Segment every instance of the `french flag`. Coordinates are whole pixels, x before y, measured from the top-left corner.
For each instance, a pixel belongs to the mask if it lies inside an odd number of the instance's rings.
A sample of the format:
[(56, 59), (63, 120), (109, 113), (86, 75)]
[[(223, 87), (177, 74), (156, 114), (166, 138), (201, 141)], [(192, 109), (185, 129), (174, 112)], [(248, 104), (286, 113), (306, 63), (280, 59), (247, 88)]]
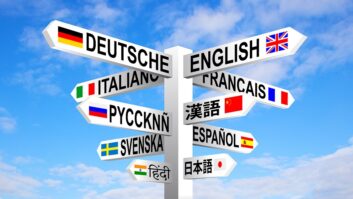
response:
[[(268, 90), (268, 100), (273, 102), (277, 102), (275, 101), (279, 99), (276, 99), (276, 90), (273, 88), (269, 87)], [(286, 105), (288, 105), (288, 93), (284, 91), (279, 91), (277, 92), (281, 92), (280, 95), (281, 99), (280, 100), (281, 104)]]
[(89, 115), (92, 116), (104, 118), (107, 118), (107, 110), (106, 108), (102, 108), (93, 106), (89, 106)]

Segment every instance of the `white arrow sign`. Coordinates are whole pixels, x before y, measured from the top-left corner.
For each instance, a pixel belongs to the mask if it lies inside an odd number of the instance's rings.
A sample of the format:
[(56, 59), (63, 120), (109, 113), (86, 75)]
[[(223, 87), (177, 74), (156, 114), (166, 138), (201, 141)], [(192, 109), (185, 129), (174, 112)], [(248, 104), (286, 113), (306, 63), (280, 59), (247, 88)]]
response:
[(184, 160), (184, 178), (187, 179), (201, 178), (218, 177), (224, 177), (229, 176), (229, 175), (232, 171), (236, 165), (236, 162), (227, 154), (219, 154), (215, 155), (203, 156), (198, 157), (186, 158)]
[(146, 88), (159, 85), (163, 83), (163, 78), (149, 73), (135, 70), (129, 70), (113, 75), (107, 76), (84, 82), (77, 84), (71, 93), (72, 97), (74, 98), (76, 102), (80, 102), (85, 101), (88, 97), (92, 96), (101, 97), (107, 97), (128, 92), (132, 91)]
[(216, 97), (188, 103), (184, 103), (184, 124), (190, 124), (203, 122), (220, 119), (245, 116), (251, 109), (255, 105), (255, 100), (251, 97), (244, 95), (226, 95), (224, 96)]
[(156, 155), (164, 153), (164, 138), (162, 135), (154, 134), (146, 134), (148, 135), (124, 138), (102, 141), (97, 148), (97, 152), (101, 160), (107, 160), (122, 159), (132, 157), (151, 155)]
[(146, 71), (165, 77), (171, 77), (171, 56), (164, 53), (122, 40), (98, 33), (62, 22), (54, 20), (44, 29), (43, 33), (50, 47), (62, 51), (106, 62), (117, 65), (120, 65), (134, 69)]
[(246, 64), (282, 57), (295, 54), (306, 38), (306, 37), (292, 28), (288, 27), (282, 29), (256, 36), (215, 47), (190, 54), (184, 56), (184, 77), (192, 77), (198, 75), (204, 74)]
[(133, 177), (134, 179), (138, 181), (151, 182), (166, 183), (170, 183), (171, 181), (171, 168), (168, 164), (151, 161), (137, 159), (132, 162), (127, 168), (129, 172)]
[(252, 134), (244, 132), (223, 128), (211, 126), (203, 124), (193, 124), (193, 144), (196, 145), (209, 147), (223, 149), (241, 153), (251, 153), (255, 149), (258, 144), (256, 140)]
[(204, 87), (213, 89), (221, 92), (228, 93), (237, 93), (247, 95), (252, 97), (258, 102), (280, 108), (288, 108), (292, 105), (295, 100), (290, 92), (287, 90), (274, 86), (258, 81), (247, 78), (237, 75), (226, 72), (222, 72), (220, 71), (202, 75), (193, 78), (193, 84)]
[(142, 131), (159, 134), (170, 135), (170, 114), (157, 110), (139, 106), (114, 101), (101, 98), (91, 97), (77, 106), (78, 109), (84, 117), (89, 123), (106, 126), (116, 127)]

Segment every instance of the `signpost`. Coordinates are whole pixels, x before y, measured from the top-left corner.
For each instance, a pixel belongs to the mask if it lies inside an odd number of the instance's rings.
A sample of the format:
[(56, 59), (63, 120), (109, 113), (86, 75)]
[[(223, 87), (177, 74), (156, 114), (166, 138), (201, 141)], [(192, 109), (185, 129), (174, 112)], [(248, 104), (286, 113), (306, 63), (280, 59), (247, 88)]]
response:
[(287, 90), (274, 86), (258, 81), (247, 78), (237, 75), (226, 72), (219, 71), (221, 72), (215, 72), (198, 76), (193, 78), (193, 84), (226, 93), (237, 93), (250, 96), (254, 98), (258, 102), (280, 108), (286, 109), (290, 107), (295, 101), (291, 93)]
[(85, 29), (65, 23), (55, 20), (54, 20), (44, 29), (43, 33), (47, 42), (51, 48), (78, 55), (110, 63), (148, 72), (165, 77), (171, 77), (171, 57), (164, 53), (119, 39)]
[(97, 152), (101, 160), (108, 160), (121, 159), (149, 155), (155, 155), (162, 154), (164, 150), (164, 136), (157, 134), (147, 134), (147, 135), (131, 137), (108, 140), (100, 142), (100, 143), (97, 149)]
[(218, 154), (216, 155), (202, 156), (198, 157), (186, 158), (184, 160), (184, 178), (189, 179), (201, 178), (220, 177), (225, 177), (229, 175), (232, 171), (236, 165), (236, 162), (227, 154)]
[(101, 98), (96, 98), (92, 97), (78, 105), (78, 109), (80, 112), (89, 123), (94, 124), (122, 128), (136, 130), (160, 134), (169, 135), (171, 134), (170, 127), (170, 114), (157, 110), (139, 106), (114, 101)]
[(235, 152), (244, 153), (251, 153), (255, 149), (258, 144), (256, 140), (252, 134), (244, 132), (223, 128), (211, 126), (203, 124), (193, 124), (193, 144), (196, 145), (214, 148), (223, 149)]
[(171, 168), (168, 164), (151, 161), (136, 159), (129, 165), (127, 169), (134, 179), (138, 181), (147, 182), (168, 183), (170, 183), (172, 179), (171, 178), (171, 172), (172, 172)]
[(255, 100), (251, 97), (244, 95), (225, 95), (225, 96), (210, 98), (198, 101), (186, 103), (184, 105), (184, 124), (190, 124), (220, 119), (228, 118), (245, 116), (255, 104)]
[[(192, 145), (196, 145), (221, 149), (242, 153), (251, 153), (259, 144), (252, 134), (245, 132), (207, 125), (199, 123), (220, 119), (245, 116), (254, 105), (255, 101), (284, 109), (288, 109), (295, 100), (289, 91), (268, 84), (225, 72), (219, 71), (238, 66), (286, 56), (294, 54), (306, 39), (304, 35), (289, 27), (193, 53), (192, 50), (181, 47), (173, 47), (161, 52), (55, 20), (50, 23), (43, 31), (46, 40), (50, 47), (62, 51), (130, 68), (130, 70), (77, 84), (71, 93), (76, 102), (80, 102), (77, 108), (87, 121), (93, 124), (141, 131), (151, 133), (146, 135), (130, 137), (101, 141), (97, 149), (100, 160), (112, 160), (151, 155), (164, 154), (166, 163), (162, 163), (145, 160), (134, 160), (128, 167), (129, 173), (138, 181), (164, 183), (164, 198), (173, 199), (193, 199), (193, 183), (190, 179), (228, 176), (237, 164), (228, 154), (220, 154), (196, 157), (192, 157)], [(104, 99), (106, 97), (158, 85), (164, 83), (164, 98), (165, 112), (140, 106)], [(192, 88), (193, 84), (230, 94), (223, 96), (210, 98), (192, 102)]]
[(135, 70), (129, 70), (120, 73), (108, 76), (103, 77), (88, 81), (77, 84), (73, 90), (72, 89), (71, 96), (74, 98), (76, 102), (83, 102), (89, 97), (93, 96), (98, 97), (107, 97), (128, 92), (146, 88), (159, 85), (163, 83), (163, 78), (149, 73)]
[(185, 66), (184, 77), (187, 78), (216, 71), (228, 69), (233, 67), (281, 57), (295, 54), (306, 38), (305, 36), (290, 27), (289, 27), (271, 32), (222, 45), (190, 54), (184, 57), (184, 68)]

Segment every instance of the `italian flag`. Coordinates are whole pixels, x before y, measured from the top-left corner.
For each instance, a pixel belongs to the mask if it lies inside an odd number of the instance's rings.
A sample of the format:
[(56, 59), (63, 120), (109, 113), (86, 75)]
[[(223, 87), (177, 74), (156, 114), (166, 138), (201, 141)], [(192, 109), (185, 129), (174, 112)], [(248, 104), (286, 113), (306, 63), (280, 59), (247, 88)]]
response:
[(90, 83), (87, 85), (80, 85), (76, 87), (76, 98), (81, 98), (85, 96), (90, 96), (95, 94), (95, 83), (93, 82), (94, 83)]

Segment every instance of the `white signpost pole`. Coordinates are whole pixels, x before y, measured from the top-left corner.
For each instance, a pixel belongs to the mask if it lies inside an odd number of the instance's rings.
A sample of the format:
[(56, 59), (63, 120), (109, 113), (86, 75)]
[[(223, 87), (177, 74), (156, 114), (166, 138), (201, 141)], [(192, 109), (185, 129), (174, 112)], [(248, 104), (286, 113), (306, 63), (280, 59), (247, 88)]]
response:
[(185, 158), (192, 157), (192, 148), (193, 144), (192, 139), (192, 125), (184, 125), (183, 111), (183, 104), (192, 101), (192, 79), (186, 79), (183, 77), (184, 71), (183, 60), (183, 56), (192, 52), (192, 50), (180, 47), (174, 47), (165, 50), (165, 53), (172, 55), (172, 77), (164, 80), (164, 91), (165, 111), (172, 113), (170, 127), (171, 136), (165, 136), (165, 162), (172, 166), (172, 175), (173, 181), (169, 184), (165, 184), (164, 193), (164, 198), (169, 199), (193, 199), (193, 181), (184, 179), (183, 160)]

